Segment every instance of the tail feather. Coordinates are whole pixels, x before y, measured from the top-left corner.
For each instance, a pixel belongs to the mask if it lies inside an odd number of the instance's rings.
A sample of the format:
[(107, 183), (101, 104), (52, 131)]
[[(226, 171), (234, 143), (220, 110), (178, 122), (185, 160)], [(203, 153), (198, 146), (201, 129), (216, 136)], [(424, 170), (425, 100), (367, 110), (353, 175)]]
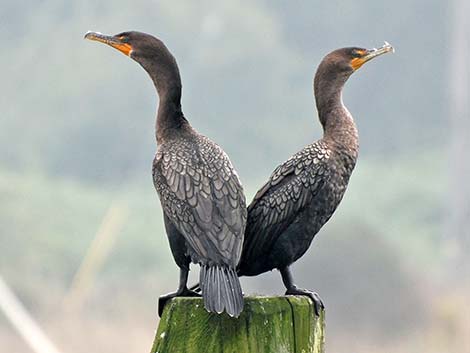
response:
[(208, 312), (212, 312), (221, 313), (225, 310), (227, 314), (233, 317), (238, 317), (243, 309), (243, 296), (240, 283), (237, 275), (235, 269), (219, 265), (202, 265), (200, 275), (200, 285), (204, 302), (204, 306)]
[(229, 293), (229, 300), (226, 301), (227, 306), (226, 308), (227, 312), (234, 312), (236, 304), (236, 299), (234, 295), (235, 292), (230, 290), (230, 287), (228, 281), (223, 281), (222, 286), (223, 286), (222, 290), (227, 293)]
[(215, 298), (215, 311), (218, 313), (222, 313), (224, 309), (224, 307), (222, 301), (223, 300), (222, 296), (222, 292), (220, 288), (221, 286), (221, 271), (218, 271), (214, 270), (218, 267), (212, 267), (211, 270), (213, 277), (213, 284), (214, 284), (210, 289), (211, 291), (209, 292), (212, 297)]

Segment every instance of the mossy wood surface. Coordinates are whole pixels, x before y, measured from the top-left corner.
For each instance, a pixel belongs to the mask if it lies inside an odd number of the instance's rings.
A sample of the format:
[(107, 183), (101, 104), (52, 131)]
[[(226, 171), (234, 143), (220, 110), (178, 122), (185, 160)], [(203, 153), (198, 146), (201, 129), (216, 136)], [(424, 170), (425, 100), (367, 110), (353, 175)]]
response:
[(219, 315), (209, 313), (204, 310), (201, 298), (177, 298), (168, 303), (165, 309), (158, 328), (151, 353), (282, 353), (324, 353), (324, 312), (320, 318), (315, 316), (313, 304), (308, 298), (291, 296), (283, 297), (246, 297), (244, 311), (238, 319), (232, 318), (225, 314)]

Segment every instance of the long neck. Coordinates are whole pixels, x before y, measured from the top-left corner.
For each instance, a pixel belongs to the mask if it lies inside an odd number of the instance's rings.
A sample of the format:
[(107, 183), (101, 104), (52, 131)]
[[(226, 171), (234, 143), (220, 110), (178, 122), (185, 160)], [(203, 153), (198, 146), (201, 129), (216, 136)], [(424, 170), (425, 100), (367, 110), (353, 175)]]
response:
[(347, 73), (343, 75), (323, 70), (321, 65), (315, 76), (314, 83), (314, 87), (315, 99), (320, 121), (323, 127), (324, 133), (324, 138), (330, 139), (339, 144), (347, 146), (355, 150), (358, 148), (358, 135), (355, 123), (351, 115), (343, 103), (342, 98), (342, 90), (349, 76)]
[(170, 137), (179, 131), (188, 124), (182, 112), (181, 105), (181, 94), (182, 86), (179, 71), (174, 57), (168, 52), (164, 52), (154, 58), (156, 59), (142, 65), (150, 76), (156, 88), (159, 98), (159, 102), (155, 127), (157, 143), (163, 142), (166, 138)]

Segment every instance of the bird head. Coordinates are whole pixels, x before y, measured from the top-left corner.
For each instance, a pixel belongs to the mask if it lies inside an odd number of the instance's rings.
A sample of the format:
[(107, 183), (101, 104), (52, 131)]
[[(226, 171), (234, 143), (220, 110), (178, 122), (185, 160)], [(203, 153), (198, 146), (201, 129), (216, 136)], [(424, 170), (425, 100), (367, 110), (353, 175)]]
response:
[(329, 71), (334, 71), (337, 73), (342, 73), (348, 75), (348, 76), (359, 69), (365, 63), (379, 56), (389, 52), (393, 52), (394, 48), (389, 43), (385, 42), (383, 46), (378, 49), (377, 48), (367, 49), (356, 47), (350, 47), (338, 49), (326, 55), (322, 62), (322, 64), (330, 69)]
[(138, 62), (144, 66), (145, 62), (149, 60), (157, 60), (162, 54), (168, 51), (162, 41), (151, 35), (145, 33), (134, 31), (123, 32), (115, 35), (105, 35), (101, 33), (89, 31), (85, 35), (85, 39), (87, 39), (104, 43), (116, 49)]
[(98, 32), (86, 32), (85, 39), (104, 43), (116, 49), (137, 62), (145, 69), (152, 79), (159, 93), (167, 92), (172, 89), (175, 94), (175, 100), (179, 100), (180, 96), (181, 86), (179, 72), (175, 58), (161, 40), (151, 35), (145, 33), (134, 31), (129, 31), (110, 36), (102, 34)]

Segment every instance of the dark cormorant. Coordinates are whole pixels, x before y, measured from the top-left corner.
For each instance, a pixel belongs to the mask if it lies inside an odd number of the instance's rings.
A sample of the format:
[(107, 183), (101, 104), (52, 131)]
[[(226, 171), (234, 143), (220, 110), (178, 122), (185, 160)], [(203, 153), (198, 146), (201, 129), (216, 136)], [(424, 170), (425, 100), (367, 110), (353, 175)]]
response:
[(319, 65), (314, 80), (314, 90), (317, 109), (324, 132), (323, 138), (307, 146), (275, 169), (267, 182), (258, 192), (248, 208), (248, 218), (242, 255), (238, 268), (238, 275), (253, 276), (275, 269), (279, 269), (288, 295), (307, 295), (313, 299), (317, 313), (324, 305), (317, 294), (297, 287), (294, 283), (290, 269), (290, 265), (300, 258), (308, 249), (315, 235), (334, 213), (345, 192), (358, 155), (358, 134), (353, 118), (342, 102), (342, 88), (350, 76), (366, 62), (393, 49), (387, 42), (381, 49), (344, 48), (336, 50), (327, 55)]
[(151, 77), (159, 95), (159, 103), (156, 124), (157, 151), (153, 164), (153, 180), (162, 205), (165, 226), (173, 256), (180, 269), (179, 287), (176, 292), (160, 297), (159, 304), (160, 316), (167, 300), (179, 296), (192, 296), (199, 295), (187, 288), (187, 281), (190, 261), (201, 265), (200, 280), (205, 309), (211, 312), (221, 313), (225, 310), (230, 316), (238, 317), (243, 308), (243, 297), (239, 281), (235, 269), (240, 257), (247, 215), (245, 198), (240, 181), (227, 155), (219, 146), (206, 137), (201, 135), (191, 126), (182, 113), (181, 104), (181, 81), (176, 61), (162, 41), (148, 34), (137, 32), (124, 32), (111, 37), (94, 32), (88, 32), (84, 38), (105, 43), (117, 49), (139, 63)]

